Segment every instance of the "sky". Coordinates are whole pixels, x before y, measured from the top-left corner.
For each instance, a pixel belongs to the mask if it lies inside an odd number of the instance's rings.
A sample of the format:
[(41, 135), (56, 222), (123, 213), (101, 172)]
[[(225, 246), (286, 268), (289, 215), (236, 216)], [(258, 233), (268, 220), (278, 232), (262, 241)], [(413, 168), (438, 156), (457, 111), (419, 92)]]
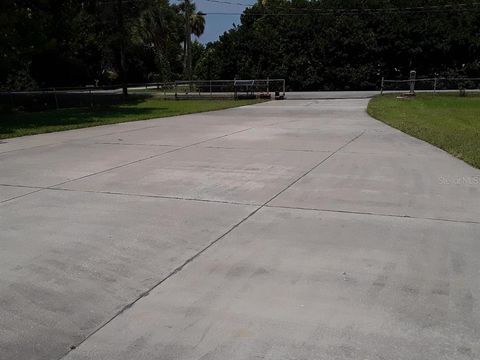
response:
[[(219, 36), (233, 27), (233, 24), (240, 24), (240, 16), (238, 15), (212, 14), (208, 15), (210, 13), (234, 13), (238, 14), (243, 12), (246, 6), (242, 5), (219, 3), (206, 0), (194, 0), (197, 10), (207, 13), (206, 20), (206, 25), (204, 34), (199, 39), (200, 42), (205, 44), (209, 42), (217, 40)], [(246, 4), (254, 4), (256, 0), (241, 0), (237, 1)], [(236, 0), (230, 0), (230, 2), (236, 2)]]

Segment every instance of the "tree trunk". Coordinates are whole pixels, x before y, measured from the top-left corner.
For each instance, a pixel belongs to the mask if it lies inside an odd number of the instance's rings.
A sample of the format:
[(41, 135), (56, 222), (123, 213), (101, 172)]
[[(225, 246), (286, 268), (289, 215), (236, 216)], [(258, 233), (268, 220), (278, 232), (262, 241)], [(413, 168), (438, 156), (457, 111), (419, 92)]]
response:
[(191, 13), (190, 4), (189, 0), (185, 0), (185, 40), (184, 45), (185, 43), (184, 52), (184, 74), (186, 80), (191, 80), (191, 75), (192, 77), (191, 70), (192, 66), (191, 53)]
[(117, 0), (118, 22), (120, 37), (120, 73), (120, 77), (122, 88), (122, 93), (125, 98), (128, 94), (128, 90), (127, 86), (126, 73), (125, 49), (125, 29), (124, 24), (122, 0)]
[(188, 80), (192, 81), (192, 47), (191, 38), (191, 34), (189, 35), (188, 52), (188, 73), (189, 77)]

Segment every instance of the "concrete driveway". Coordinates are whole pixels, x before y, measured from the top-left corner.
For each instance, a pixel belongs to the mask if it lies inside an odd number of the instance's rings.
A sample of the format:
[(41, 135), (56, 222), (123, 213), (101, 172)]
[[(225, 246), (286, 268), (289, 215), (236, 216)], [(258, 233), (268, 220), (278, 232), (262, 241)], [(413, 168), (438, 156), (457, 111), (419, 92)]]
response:
[(480, 172), (437, 149), (374, 120), (365, 113), (367, 99), (275, 101), (223, 111), (122, 124), (8, 140), (0, 145), (0, 352), (1, 360), (46, 359), (125, 359), (362, 359), (476, 359), (480, 358)]

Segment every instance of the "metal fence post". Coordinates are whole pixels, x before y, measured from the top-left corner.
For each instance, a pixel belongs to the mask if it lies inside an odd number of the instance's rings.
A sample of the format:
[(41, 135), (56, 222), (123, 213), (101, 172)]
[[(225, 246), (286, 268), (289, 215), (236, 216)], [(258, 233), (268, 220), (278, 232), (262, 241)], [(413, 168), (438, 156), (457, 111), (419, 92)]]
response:
[(212, 91), (212, 80), (209, 81), (210, 93), (211, 98), (213, 96)]
[(177, 99), (177, 95), (178, 97), (177, 92), (177, 82), (176, 79), (174, 84), (175, 92), (175, 99)]
[(435, 76), (434, 83), (434, 94), (436, 94), (437, 86), (437, 79)]
[(381, 80), (381, 86), (380, 95), (383, 95), (384, 87), (384, 77), (382, 77)]
[(92, 91), (93, 90), (89, 89), (90, 99), (90, 106), (92, 110), (94, 106), (93, 105), (93, 96)]
[(55, 102), (56, 106), (56, 109), (58, 112), (59, 108), (58, 100), (56, 92), (56, 88), (53, 88)]
[(410, 95), (415, 95), (415, 86), (416, 76), (416, 72), (417, 71), (414, 70), (410, 71)]

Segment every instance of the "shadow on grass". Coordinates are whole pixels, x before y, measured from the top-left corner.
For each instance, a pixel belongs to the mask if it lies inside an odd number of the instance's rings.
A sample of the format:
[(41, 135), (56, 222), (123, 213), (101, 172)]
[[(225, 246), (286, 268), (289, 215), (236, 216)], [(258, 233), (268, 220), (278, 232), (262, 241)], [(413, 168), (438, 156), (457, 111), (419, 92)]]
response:
[(93, 108), (74, 108), (36, 112), (17, 112), (0, 114), (0, 139), (58, 131), (75, 129), (87, 127), (150, 119), (223, 109), (256, 103), (258, 100), (215, 100), (211, 101), (197, 100), (189, 100), (181, 101), (160, 99), (153, 97), (132, 97), (120, 104), (110, 104)]
[(118, 106), (124, 104), (137, 104), (153, 96), (149, 94), (131, 94), (126, 98), (121, 94), (116, 93), (82, 92), (58, 92), (55, 94), (51, 92), (38, 92), (10, 93), (0, 92), (0, 112), (13, 112), (17, 111), (34, 112), (43, 112), (58, 109), (83, 108), (113, 106)]

